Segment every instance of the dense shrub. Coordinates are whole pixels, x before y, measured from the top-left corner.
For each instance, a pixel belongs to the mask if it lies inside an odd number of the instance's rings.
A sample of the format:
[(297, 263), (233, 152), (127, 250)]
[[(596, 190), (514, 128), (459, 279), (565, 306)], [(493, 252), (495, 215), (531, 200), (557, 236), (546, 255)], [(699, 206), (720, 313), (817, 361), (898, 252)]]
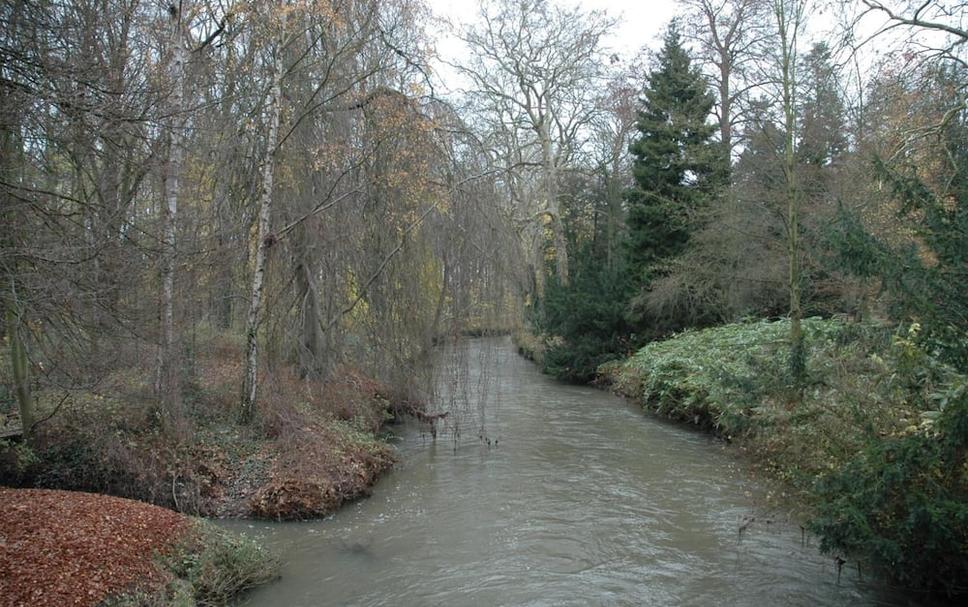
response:
[(562, 380), (585, 384), (595, 378), (597, 366), (622, 356), (630, 350), (632, 329), (626, 318), (626, 304), (631, 288), (623, 264), (609, 265), (585, 251), (579, 257), (573, 281), (566, 287), (553, 279), (548, 286), (541, 314), (536, 323), (538, 330), (553, 337), (546, 345), (541, 362), (544, 372)]
[(965, 458), (968, 445), (968, 396), (963, 395), (948, 405), (934, 428), (906, 436), (873, 441), (861, 455), (817, 485), (817, 514), (809, 526), (821, 537), (822, 549), (863, 557), (875, 567), (906, 585), (951, 593), (968, 591), (968, 471)]
[(865, 561), (909, 587), (954, 592), (968, 591), (968, 379), (924, 346), (917, 322), (894, 332), (883, 326), (810, 318), (803, 323), (810, 352), (807, 381), (802, 391), (794, 389), (786, 370), (788, 323), (761, 321), (686, 332), (671, 339), (647, 345), (626, 362), (604, 364), (598, 371), (617, 391), (662, 414), (707, 426), (725, 437), (743, 436), (745, 445), (773, 475), (801, 493), (816, 514), (809, 526), (820, 536), (823, 550)]
[[(787, 398), (791, 383), (787, 376), (789, 349), (787, 342), (789, 324), (785, 321), (741, 323), (696, 331), (687, 331), (668, 340), (652, 342), (641, 349), (621, 366), (608, 365), (600, 370), (618, 391), (638, 401), (642, 406), (668, 416), (708, 426), (729, 437), (748, 427), (750, 417), (757, 414), (764, 401)], [(857, 330), (842, 322), (807, 318), (803, 324), (807, 342), (815, 348), (834, 346), (846, 331)]]

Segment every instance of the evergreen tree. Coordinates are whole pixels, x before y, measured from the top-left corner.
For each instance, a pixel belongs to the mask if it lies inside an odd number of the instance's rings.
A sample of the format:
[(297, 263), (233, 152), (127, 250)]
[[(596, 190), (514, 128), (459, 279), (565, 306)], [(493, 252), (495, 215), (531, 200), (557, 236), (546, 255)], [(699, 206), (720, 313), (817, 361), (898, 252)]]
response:
[(855, 212), (841, 207), (839, 229), (834, 232), (833, 239), (845, 269), (859, 276), (880, 278), (883, 290), (893, 298), (892, 312), (899, 321), (916, 321), (924, 325), (922, 337), (930, 350), (961, 371), (968, 372), (968, 283), (965, 276), (968, 265), (968, 112), (963, 103), (951, 94), (968, 88), (968, 70), (940, 68), (936, 75), (937, 83), (926, 82), (923, 97), (939, 96), (943, 107), (950, 107), (953, 98), (959, 105), (945, 112), (943, 122), (938, 125), (934, 145), (913, 158), (890, 161), (875, 158), (874, 176), (899, 201), (898, 216), (913, 230), (914, 240), (898, 242), (871, 232)]
[(798, 152), (801, 162), (816, 166), (825, 166), (835, 162), (843, 157), (848, 148), (844, 118), (846, 111), (838, 87), (838, 77), (832, 62), (830, 49), (826, 43), (821, 42), (814, 45), (810, 52), (805, 58), (805, 77), (798, 147)]
[(634, 156), (633, 171), (635, 186), (627, 192), (629, 244), (628, 248), (629, 270), (643, 292), (648, 290), (653, 280), (662, 274), (662, 263), (682, 253), (696, 224), (696, 213), (710, 198), (725, 174), (722, 155), (712, 137), (717, 127), (707, 122), (715, 102), (699, 69), (693, 65), (682, 43), (677, 26), (674, 22), (668, 29), (655, 68), (651, 71), (636, 125), (639, 135), (629, 149)]
[(631, 282), (622, 257), (610, 261), (610, 252), (614, 246), (609, 242), (611, 227), (600, 216), (608, 212), (608, 188), (579, 181), (566, 185), (567, 194), (561, 202), (570, 255), (574, 262), (572, 280), (565, 286), (555, 276), (549, 280), (539, 313), (533, 320), (539, 332), (556, 337), (548, 342), (543, 362), (545, 372), (565, 381), (584, 383), (593, 380), (600, 364), (627, 354), (635, 346), (628, 340), (632, 330), (625, 317)]
[(628, 295), (629, 278), (620, 260), (613, 267), (607, 264), (604, 256), (595, 250), (594, 242), (587, 242), (578, 248), (574, 275), (570, 285), (564, 286), (554, 277), (549, 283), (544, 303), (541, 329), (559, 338), (550, 343), (544, 357), (544, 372), (563, 380), (584, 384), (594, 379), (599, 365), (608, 361), (627, 355), (636, 345), (630, 340), (631, 329), (624, 314)]

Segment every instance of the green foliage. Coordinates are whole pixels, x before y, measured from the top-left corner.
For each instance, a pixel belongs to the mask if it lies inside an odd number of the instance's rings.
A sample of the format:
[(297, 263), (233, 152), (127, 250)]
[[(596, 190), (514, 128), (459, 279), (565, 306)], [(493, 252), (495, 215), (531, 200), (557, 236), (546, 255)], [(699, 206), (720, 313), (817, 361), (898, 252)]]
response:
[[(642, 348), (618, 370), (612, 370), (612, 379), (620, 391), (634, 397), (644, 406), (671, 417), (709, 426), (725, 436), (733, 436), (747, 429), (758, 408), (765, 399), (781, 397), (790, 391), (792, 383), (788, 376), (790, 350), (788, 346), (789, 321), (743, 323), (696, 331), (687, 331), (668, 340), (653, 342)], [(833, 343), (847, 328), (842, 322), (808, 319), (802, 323), (808, 343)]]
[(626, 353), (630, 348), (630, 328), (625, 317), (625, 308), (630, 286), (627, 274), (621, 266), (611, 268), (588, 249), (578, 256), (578, 263), (570, 286), (564, 287), (554, 280), (547, 287), (542, 316), (537, 326), (543, 331), (557, 337), (549, 343), (543, 354), (542, 362), (544, 371), (560, 379), (584, 384), (594, 379), (598, 365)]
[[(884, 291), (893, 298), (893, 315), (901, 321), (917, 320), (923, 324), (922, 341), (946, 361), (964, 371), (968, 369), (968, 284), (964, 271), (968, 263), (968, 111), (953, 113), (940, 131), (938, 145), (943, 151), (940, 171), (933, 175), (912, 163), (888, 163), (876, 158), (873, 167), (874, 174), (900, 204), (898, 216), (914, 228), (916, 239), (897, 244), (878, 237), (869, 232), (856, 214), (844, 208), (840, 209), (838, 226), (831, 236), (843, 267), (857, 276), (880, 278)], [(941, 79), (948, 82), (965, 76), (942, 74)]]
[(802, 398), (794, 398), (794, 387), (789, 374), (788, 321), (745, 323), (683, 333), (665, 341), (649, 343), (623, 364), (609, 363), (598, 369), (618, 390), (658, 413), (705, 426), (728, 438), (740, 436), (770, 472), (803, 495), (816, 514), (810, 526), (820, 536), (824, 550), (864, 560), (908, 586), (955, 592), (968, 590), (968, 377), (925, 349), (918, 323), (892, 332), (884, 326), (806, 318), (802, 328), (811, 351)]
[(848, 149), (844, 119), (846, 112), (840, 93), (840, 87), (830, 48), (824, 41), (816, 44), (804, 58), (805, 70), (804, 97), (800, 113), (800, 129), (797, 153), (801, 161), (808, 165), (823, 166), (842, 158)]
[(243, 536), (230, 533), (206, 522), (198, 521), (198, 537), (194, 542), (194, 546), (180, 552), (165, 561), (165, 565), (177, 578), (187, 581), (191, 588), (196, 604), (200, 606), (226, 605), (234, 597), (246, 590), (274, 579), (278, 576), (279, 561), (253, 540)]
[(723, 155), (711, 138), (716, 127), (707, 122), (714, 102), (701, 71), (692, 65), (674, 23), (669, 29), (655, 69), (651, 72), (636, 126), (639, 136), (629, 149), (634, 156), (633, 175), (637, 185), (627, 192), (630, 271), (646, 290), (657, 274), (660, 262), (682, 253), (694, 227), (696, 211), (705, 204), (717, 183), (725, 174), (722, 165)]
[(138, 592), (108, 599), (104, 606), (121, 607), (174, 605), (181, 607), (218, 607), (231, 604), (238, 595), (251, 588), (272, 581), (278, 577), (279, 563), (277, 557), (267, 551), (252, 539), (222, 529), (211, 523), (198, 519), (193, 533), (172, 552), (159, 557), (160, 568), (171, 574), (171, 579), (161, 591), (152, 593)]
[(817, 485), (817, 514), (809, 526), (821, 537), (823, 550), (863, 556), (877, 569), (887, 573), (905, 585), (950, 593), (968, 591), (968, 469), (965, 464), (968, 445), (968, 397), (964, 394), (951, 402), (931, 431), (871, 442), (861, 455)]

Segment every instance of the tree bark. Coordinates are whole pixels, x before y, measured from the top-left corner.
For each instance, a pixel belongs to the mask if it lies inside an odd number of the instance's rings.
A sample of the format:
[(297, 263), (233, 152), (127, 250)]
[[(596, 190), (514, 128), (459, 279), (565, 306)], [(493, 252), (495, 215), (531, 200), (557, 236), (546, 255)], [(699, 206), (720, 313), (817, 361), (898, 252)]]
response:
[[(246, 347), (244, 364), (243, 390), (240, 408), (240, 421), (245, 424), (254, 420), (258, 384), (257, 380), (258, 364), (258, 331), (261, 320), (265, 276), (269, 252), (274, 240), (271, 233), (271, 216), (273, 192), (273, 176), (281, 110), (281, 83), (284, 72), (282, 57), (282, 32), (276, 52), (273, 79), (268, 103), (269, 125), (266, 154), (263, 170), (263, 174), (258, 221), (258, 242), (254, 269), (252, 278), (246, 327)], [(286, 16), (283, 14), (283, 32)]]
[(791, 374), (797, 386), (801, 385), (805, 370), (805, 354), (802, 328), (800, 251), (799, 232), (800, 192), (797, 176), (795, 141), (796, 119), (796, 40), (802, 17), (802, 7), (793, 0), (792, 15), (788, 0), (775, 0), (774, 5), (781, 45), (781, 77), (785, 132), (784, 151), (784, 171), (786, 186), (787, 224), (788, 284), (790, 304), (790, 316)]
[(160, 352), (157, 388), (159, 397), (168, 413), (175, 413), (180, 407), (181, 400), (180, 396), (181, 388), (175, 361), (176, 353), (176, 342), (174, 312), (174, 291), (176, 256), (176, 236), (179, 190), (183, 151), (184, 78), (186, 57), (180, 7), (173, 7), (172, 19), (173, 23), (172, 38), (173, 47), (172, 66), (173, 89), (169, 108), (170, 116), (169, 155), (165, 186), (162, 282), (162, 343)]
[(7, 307), (6, 314), (6, 331), (9, 342), (11, 365), (15, 394), (17, 399), (21, 421), (23, 437), (25, 441), (30, 441), (34, 424), (34, 413), (33, 402), (29, 384), (29, 365), (26, 350), (20, 329), (21, 322), (15, 309), (15, 294), (11, 288), (10, 296), (11, 300)]
[(294, 280), (296, 284), (297, 301), (299, 302), (301, 326), (301, 332), (298, 348), (298, 360), (301, 378), (319, 378), (323, 369), (321, 357), (321, 319), (316, 282), (309, 257), (306, 250), (306, 236), (304, 227), (300, 227), (294, 236)]
[[(17, 246), (17, 234), (23, 234), (23, 224), (18, 220), (17, 201), (9, 188), (22, 179), (23, 145), (19, 136), (22, 119), (22, 108), (13, 94), (13, 87), (0, 87), (0, 183), (0, 222), (4, 226), (0, 230), (0, 278), (10, 290), (0, 302), (5, 322), (5, 331), (8, 342), (15, 396), (17, 400), (24, 440), (30, 442), (34, 421), (34, 410), (29, 381), (29, 363), (21, 330), (21, 307), (17, 295), (18, 260), (13, 253)], [(16, 1), (8, 17), (9, 34), (13, 37), (19, 28), (24, 3)], [(0, 55), (0, 67), (6, 68), (7, 57)]]
[[(539, 132), (542, 142), (542, 150), (545, 178), (546, 209), (552, 217), (551, 226), (554, 240), (557, 276), (562, 286), (569, 286), (569, 263), (567, 247), (558, 199), (557, 169), (548, 124), (549, 117), (543, 116)], [(543, 263), (540, 270), (543, 271)]]

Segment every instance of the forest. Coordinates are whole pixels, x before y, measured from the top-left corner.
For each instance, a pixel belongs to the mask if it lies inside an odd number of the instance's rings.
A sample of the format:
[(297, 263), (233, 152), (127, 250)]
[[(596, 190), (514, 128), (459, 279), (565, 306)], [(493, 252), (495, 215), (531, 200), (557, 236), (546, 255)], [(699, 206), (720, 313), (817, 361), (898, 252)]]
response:
[[(2, 0), (0, 18), (0, 485), (34, 493), (0, 489), (0, 544), (41, 520), (25, 500), (54, 500), (52, 491), (79, 491), (139, 500), (200, 518), (319, 519), (368, 494), (401, 458), (386, 429), (408, 418), (434, 441), (498, 446), (488, 407), (454, 395), (474, 389), (465, 354), (456, 366), (441, 359), (480, 336), (510, 336), (516, 350), (557, 381), (611, 390), (649, 411), (711, 433), (744, 453), (802, 523), (840, 570), (845, 562), (918, 596), (949, 597), (968, 592), (968, 6), (959, 0), (680, 0), (654, 40), (640, 39), (634, 51), (613, 47), (622, 14), (554, 0), (480, 0), (459, 20), (442, 18), (436, 3), (415, 0)], [(135, 508), (129, 515), (164, 521), (165, 530), (195, 528), (162, 566), (183, 585), (164, 585), (159, 604), (225, 604), (235, 593), (272, 578), (279, 559), (199, 518), (181, 519)], [(31, 557), (0, 549), (0, 576), (13, 581)], [(120, 575), (118, 586), (92, 586), (93, 605), (130, 590), (131, 579)], [(203, 559), (237, 566), (213, 583)]]

